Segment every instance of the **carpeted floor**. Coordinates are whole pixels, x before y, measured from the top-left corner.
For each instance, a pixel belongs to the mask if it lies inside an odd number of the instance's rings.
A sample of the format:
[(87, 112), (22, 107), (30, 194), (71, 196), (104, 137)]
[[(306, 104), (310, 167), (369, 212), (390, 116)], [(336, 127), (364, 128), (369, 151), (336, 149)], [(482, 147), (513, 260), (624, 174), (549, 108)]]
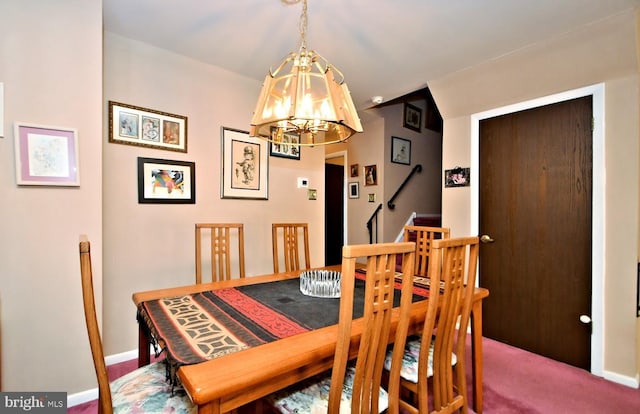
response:
[[(614, 383), (595, 376), (583, 370), (485, 338), (483, 342), (484, 370), (484, 414), (599, 414), (640, 413), (640, 390)], [(109, 373), (112, 380), (136, 367), (136, 360), (109, 366)], [(67, 409), (69, 414), (97, 414), (97, 400)]]

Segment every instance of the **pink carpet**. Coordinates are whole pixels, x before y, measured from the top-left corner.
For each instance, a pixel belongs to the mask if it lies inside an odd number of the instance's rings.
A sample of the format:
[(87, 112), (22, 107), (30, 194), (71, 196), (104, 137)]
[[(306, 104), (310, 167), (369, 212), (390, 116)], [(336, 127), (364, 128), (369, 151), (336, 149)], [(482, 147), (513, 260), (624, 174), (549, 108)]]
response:
[[(484, 413), (489, 414), (595, 414), (640, 413), (640, 390), (614, 383), (595, 376), (583, 370), (519, 349), (485, 338), (483, 342), (484, 366)], [(137, 361), (133, 360), (110, 366), (108, 372), (112, 380), (137, 367)], [(69, 414), (97, 414), (97, 400), (68, 408)], [(471, 351), (467, 353), (468, 360)], [(469, 360), (466, 367), (470, 367)]]

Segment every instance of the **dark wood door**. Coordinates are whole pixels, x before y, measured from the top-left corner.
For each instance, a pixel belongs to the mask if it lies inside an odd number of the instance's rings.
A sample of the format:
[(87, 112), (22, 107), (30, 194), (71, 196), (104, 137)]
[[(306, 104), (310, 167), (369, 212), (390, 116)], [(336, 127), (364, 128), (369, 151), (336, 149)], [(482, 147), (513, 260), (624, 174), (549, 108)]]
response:
[(325, 265), (329, 265), (340, 264), (342, 260), (342, 250), (344, 238), (344, 169), (343, 165), (328, 164), (325, 164), (325, 261)]
[(480, 285), (490, 290), (490, 295), (483, 306), (483, 326), (485, 336), (582, 368), (590, 369), (590, 344), (591, 326), (580, 321), (580, 315), (591, 316), (592, 164), (592, 97), (590, 96), (480, 121), (479, 215), (480, 234), (490, 236), (494, 241), (482, 245), (480, 252)]

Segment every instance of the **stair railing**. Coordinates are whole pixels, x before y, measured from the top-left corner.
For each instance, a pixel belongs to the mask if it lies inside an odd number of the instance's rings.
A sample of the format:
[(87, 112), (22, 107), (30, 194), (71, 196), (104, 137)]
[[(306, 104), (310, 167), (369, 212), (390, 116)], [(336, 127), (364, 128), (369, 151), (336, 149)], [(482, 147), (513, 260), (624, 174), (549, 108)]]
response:
[(375, 210), (372, 215), (369, 219), (366, 224), (369, 234), (369, 244), (373, 244), (374, 243), (373, 238), (373, 223), (375, 220), (375, 241), (377, 244), (377, 240), (378, 226), (377, 219), (379, 211), (382, 209), (382, 203), (380, 203)]
[(395, 209), (395, 205), (394, 203), (395, 199), (415, 173), (423, 171), (422, 170), (422, 166), (421, 164), (417, 164), (412, 170), (399, 187), (387, 203), (387, 207), (391, 210)]

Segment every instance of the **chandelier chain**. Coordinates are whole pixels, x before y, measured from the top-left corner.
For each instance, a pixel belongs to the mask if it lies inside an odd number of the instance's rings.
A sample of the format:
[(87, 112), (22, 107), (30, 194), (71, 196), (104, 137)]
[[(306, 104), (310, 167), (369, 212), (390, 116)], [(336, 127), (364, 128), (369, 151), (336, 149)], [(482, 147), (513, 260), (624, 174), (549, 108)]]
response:
[(300, 16), (300, 20), (299, 27), (301, 38), (301, 49), (306, 49), (306, 36), (308, 23), (307, 12), (307, 0), (303, 0), (303, 4), (302, 11)]

